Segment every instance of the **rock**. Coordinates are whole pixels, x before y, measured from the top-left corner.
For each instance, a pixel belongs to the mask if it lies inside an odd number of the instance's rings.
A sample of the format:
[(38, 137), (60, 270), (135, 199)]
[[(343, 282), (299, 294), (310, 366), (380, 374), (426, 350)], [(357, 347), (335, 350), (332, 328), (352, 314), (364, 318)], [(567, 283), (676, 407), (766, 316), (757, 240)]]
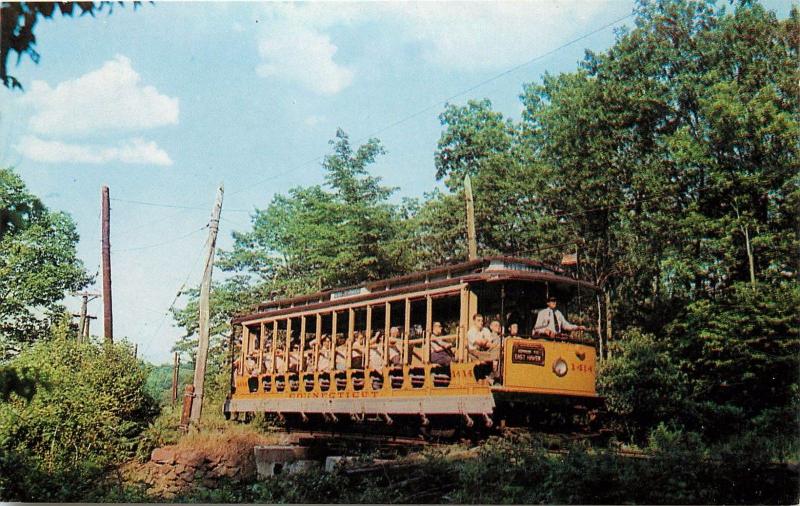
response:
[(174, 470), (176, 474), (180, 474), (187, 470), (187, 466), (184, 464), (179, 462), (175, 464), (174, 469)]
[(157, 448), (152, 451), (150, 459), (151, 461), (164, 464), (171, 464), (175, 462), (176, 453), (174, 449), (165, 447), (161, 448)]
[(285, 470), (287, 474), (293, 474), (302, 472), (322, 466), (320, 462), (313, 460), (299, 460), (294, 462), (287, 464)]
[(194, 450), (185, 450), (177, 454), (176, 461), (184, 464), (190, 467), (196, 467), (202, 464), (205, 458), (201, 452)]
[(224, 477), (233, 478), (237, 472), (239, 468), (230, 466), (222, 466), (218, 467), (218, 475)]
[(353, 460), (353, 457), (339, 456), (328, 456), (325, 461), (325, 472), (333, 472), (337, 466), (343, 465)]

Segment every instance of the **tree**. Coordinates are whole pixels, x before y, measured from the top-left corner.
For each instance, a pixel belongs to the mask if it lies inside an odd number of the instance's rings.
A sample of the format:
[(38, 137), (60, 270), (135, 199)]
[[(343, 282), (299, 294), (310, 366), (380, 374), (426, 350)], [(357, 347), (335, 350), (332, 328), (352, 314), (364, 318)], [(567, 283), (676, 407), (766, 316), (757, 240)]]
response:
[(716, 438), (730, 434), (764, 430), (771, 431), (770, 437), (792, 434), (795, 442), (800, 434), (797, 411), (800, 404), (800, 331), (797, 324), (797, 309), (800, 305), (800, 287), (793, 283), (759, 284), (754, 287), (748, 283), (739, 282), (713, 300), (698, 300), (689, 305), (682, 316), (668, 326), (666, 344), (674, 360), (688, 377), (688, 397), (698, 415), (698, 425), (715, 426)]
[(602, 362), (598, 374), (598, 392), (605, 398), (605, 405), (613, 421), (627, 437), (640, 442), (644, 441), (649, 433), (661, 423), (681, 423), (681, 416), (686, 412), (688, 405), (688, 378), (671, 355), (668, 345), (651, 334), (644, 334), (637, 330), (630, 330), (624, 338), (612, 344), (612, 354)]
[(77, 258), (76, 245), (79, 239), (72, 219), (64, 213), (50, 211), (34, 196), (27, 191), (21, 179), (12, 170), (2, 169), (0, 173), (0, 342), (2, 346), (2, 360), (18, 353), (25, 344), (33, 342), (47, 334), (47, 330), (61, 312), (60, 302), (67, 292), (79, 290), (90, 281), (81, 261)]
[(52, 336), (25, 350), (11, 362), (9, 367), (22, 375), (35, 375), (36, 389), (28, 400), (13, 394), (8, 402), (0, 402), (0, 496), (3, 500), (48, 501), (74, 501), (102, 489), (104, 477), (110, 466), (117, 464), (132, 456), (136, 446), (136, 438), (157, 413), (155, 400), (146, 393), (145, 386), (148, 371), (134, 356), (130, 343), (94, 345), (63, 337)]
[(686, 300), (701, 297), (749, 277), (749, 259), (753, 259), (755, 277), (773, 277), (797, 271), (789, 250), (798, 248), (797, 233), (787, 220), (796, 189), (798, 124), (793, 113), (800, 105), (793, 87), (799, 74), (796, 67), (798, 14), (796, 10), (783, 22), (759, 5), (740, 4), (731, 15), (700, 2), (641, 3), (635, 30), (621, 33), (616, 44), (605, 54), (588, 53), (579, 72), (546, 78), (541, 85), (527, 85), (523, 97), (527, 152), (547, 169), (535, 173), (542, 200), (568, 219), (557, 224), (583, 241), (584, 265), (599, 284), (609, 287), (626, 306), (623, 324), (641, 324), (654, 332), (676, 315)]
[(331, 143), (334, 152), (326, 157), (323, 163), (328, 190), (321, 186), (291, 189), (289, 195), (277, 195), (266, 209), (258, 209), (252, 217), (253, 227), (250, 232), (234, 233), (234, 249), (221, 252), (220, 268), (246, 275), (257, 281), (271, 283), (273, 291), (283, 294), (294, 294), (388, 277), (403, 272), (409, 254), (401, 236), (403, 230), (399, 208), (387, 202), (395, 190), (381, 185), (380, 178), (368, 175), (367, 167), (384, 151), (378, 140), (374, 139), (354, 150), (346, 133), (339, 129)]
[[(402, 273), (410, 263), (411, 253), (407, 234), (409, 229), (403, 219), (407, 210), (388, 201), (395, 189), (382, 186), (380, 178), (369, 175), (368, 168), (384, 150), (377, 139), (373, 139), (354, 150), (346, 133), (339, 129), (330, 143), (334, 150), (323, 162), (326, 185), (292, 188), (287, 195), (276, 195), (266, 209), (257, 209), (252, 217), (252, 229), (245, 232), (234, 232), (233, 250), (221, 251), (217, 265), (231, 276), (223, 282), (214, 284), (211, 296), (211, 347), (209, 355), (209, 370), (213, 378), (210, 390), (220, 392), (227, 388), (230, 318), (237, 313), (252, 310), (260, 302), (274, 297), (295, 295), (332, 287), (385, 278)], [(175, 349), (191, 356), (197, 345), (197, 291), (193, 291), (188, 306), (174, 313), (177, 323), (186, 330)]]
[[(75, 2), (2, 2), (0, 9), (0, 79), (7, 88), (23, 89), (21, 83), (13, 76), (8, 73), (8, 59), (13, 51), (17, 53), (17, 63), (21, 58), (23, 54), (27, 54), (34, 63), (39, 63), (40, 55), (34, 48), (36, 41), (34, 30), (39, 18), (50, 19), (59, 11), (63, 16), (73, 17), (76, 5), (80, 10), (80, 16), (88, 14), (94, 17), (95, 12), (100, 12), (107, 8), (110, 15), (113, 10), (114, 2), (106, 1), (97, 2), (91, 1), (79, 1)], [(142, 2), (133, 2), (135, 9)], [(118, 2), (121, 6), (124, 2)]]

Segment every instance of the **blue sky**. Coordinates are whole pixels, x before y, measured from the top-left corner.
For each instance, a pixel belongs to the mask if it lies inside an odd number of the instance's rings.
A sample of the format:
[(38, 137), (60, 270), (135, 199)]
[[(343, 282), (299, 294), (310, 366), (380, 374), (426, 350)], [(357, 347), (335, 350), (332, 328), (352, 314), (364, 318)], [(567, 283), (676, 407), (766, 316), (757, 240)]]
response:
[[(99, 187), (108, 184), (112, 200), (111, 244), (115, 335), (136, 342), (144, 359), (165, 363), (180, 332), (165, 314), (183, 283), (196, 287), (201, 275), (200, 257), (216, 186), (224, 181), (226, 192), (218, 246), (230, 247), (232, 231), (249, 228), (249, 212), (294, 186), (322, 183), (321, 160), (338, 126), (349, 133), (354, 144), (376, 135), (388, 151), (372, 169), (389, 185), (400, 187), (396, 197), (418, 197), (436, 186), (433, 156), (441, 130), (438, 117), (448, 96), (458, 105), (472, 98), (490, 98), (498, 110), (517, 119), (521, 107), (517, 98), (524, 83), (540, 80), (542, 74), (573, 70), (587, 48), (600, 51), (614, 43), (613, 29), (609, 27), (463, 94), (469, 89), (633, 12), (633, 1), (540, 1), (525, 2), (329, 3), (162, 3), (114, 9), (114, 14), (40, 21), (36, 29), (39, 66), (25, 58), (10, 70), (24, 85), (25, 93), (0, 90), (0, 165), (15, 167), (29, 186), (50, 207), (68, 212), (76, 220), (80, 235), (79, 254), (91, 272), (98, 270), (100, 259)], [(774, 1), (765, 4), (786, 18), (791, 3)], [(101, 300), (90, 303), (90, 312), (102, 316)], [(77, 311), (77, 300), (69, 298), (66, 305)], [(142, 205), (131, 201), (157, 203), (166, 207)], [(98, 319), (92, 333), (102, 332)], [(633, 24), (631, 17), (615, 25)]]

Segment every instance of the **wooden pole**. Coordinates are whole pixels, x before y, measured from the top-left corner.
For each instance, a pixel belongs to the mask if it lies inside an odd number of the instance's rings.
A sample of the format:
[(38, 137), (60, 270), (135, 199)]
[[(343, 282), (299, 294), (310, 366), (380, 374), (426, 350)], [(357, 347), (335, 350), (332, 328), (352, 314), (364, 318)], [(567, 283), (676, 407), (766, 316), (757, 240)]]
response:
[(110, 217), (109, 188), (104, 185), (101, 190), (101, 226), (102, 248), (103, 296), (104, 308), (104, 335), (106, 342), (113, 343), (112, 291), (111, 286), (110, 235)]
[(191, 422), (198, 426), (201, 414), (204, 391), (204, 378), (208, 352), (209, 342), (209, 301), (215, 249), (224, 192), (223, 184), (219, 186), (209, 226), (209, 236), (207, 246), (205, 268), (200, 290), (199, 311), (199, 339), (194, 378), (194, 398), (191, 411)]
[(81, 309), (80, 310), (79, 325), (78, 342), (83, 342), (86, 334), (86, 321), (88, 298), (88, 294), (83, 294), (82, 297)]
[(180, 357), (178, 352), (174, 352), (173, 369), (172, 379), (171, 400), (173, 407), (177, 401), (178, 397), (178, 388), (180, 365)]
[(466, 207), (467, 235), (468, 243), (468, 259), (473, 260), (477, 259), (477, 246), (475, 226), (474, 205), (471, 181), (469, 175), (467, 174), (464, 179), (464, 184)]

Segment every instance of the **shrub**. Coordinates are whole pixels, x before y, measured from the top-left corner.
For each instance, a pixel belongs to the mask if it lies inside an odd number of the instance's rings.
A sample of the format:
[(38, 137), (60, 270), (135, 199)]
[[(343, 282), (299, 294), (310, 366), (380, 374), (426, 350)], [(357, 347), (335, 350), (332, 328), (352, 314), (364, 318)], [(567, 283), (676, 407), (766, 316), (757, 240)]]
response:
[[(101, 489), (99, 479), (110, 466), (133, 455), (139, 434), (157, 412), (155, 401), (143, 391), (147, 372), (134, 357), (131, 347), (127, 344), (105, 345), (82, 344), (68, 339), (58, 338), (38, 343), (22, 353), (10, 365), (12, 369), (37, 371), (36, 389), (29, 401), (14, 395), (6, 402), (0, 403), (0, 447), (3, 453), (2, 475), (8, 479), (0, 490), (0, 498), (23, 500), (67, 500), (86, 497), (86, 487)], [(33, 480), (33, 485), (27, 490), (14, 488)], [(32, 479), (37, 476), (42, 477), (41, 481)]]
[(610, 356), (600, 366), (598, 376), (598, 391), (604, 398), (612, 421), (624, 435), (642, 443), (650, 430), (662, 422), (678, 419), (685, 414), (688, 378), (680, 369), (677, 362), (671, 355), (665, 343), (652, 335), (643, 333), (637, 330), (632, 330), (627, 332), (610, 347)]

